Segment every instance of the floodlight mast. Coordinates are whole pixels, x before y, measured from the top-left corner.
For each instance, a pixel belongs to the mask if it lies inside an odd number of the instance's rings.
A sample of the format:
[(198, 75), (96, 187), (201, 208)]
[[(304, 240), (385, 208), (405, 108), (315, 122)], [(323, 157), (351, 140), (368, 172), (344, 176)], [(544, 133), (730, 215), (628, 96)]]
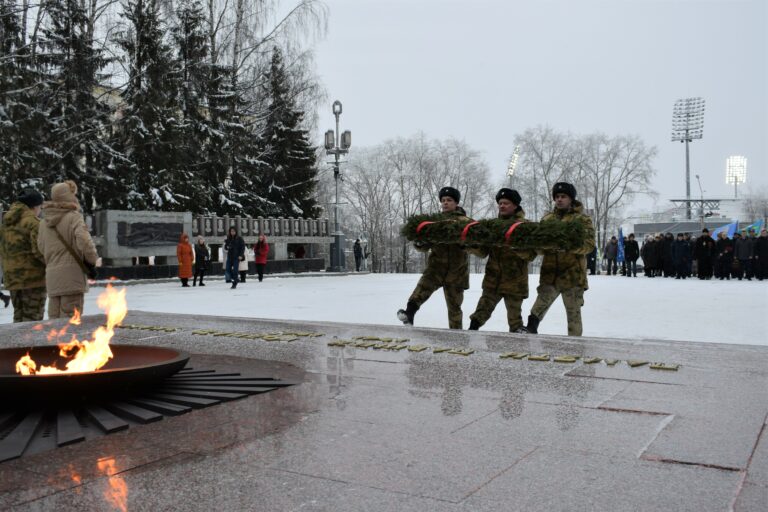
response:
[(737, 188), (739, 183), (746, 183), (747, 163), (747, 159), (743, 156), (735, 155), (729, 157), (726, 161), (726, 184), (734, 184), (734, 198), (738, 198)]
[(672, 130), (671, 141), (685, 142), (686, 158), (686, 216), (689, 221), (691, 218), (690, 183), (690, 168), (689, 143), (695, 139), (699, 139), (703, 138), (703, 126), (705, 106), (705, 99), (698, 97), (678, 99), (673, 106)]

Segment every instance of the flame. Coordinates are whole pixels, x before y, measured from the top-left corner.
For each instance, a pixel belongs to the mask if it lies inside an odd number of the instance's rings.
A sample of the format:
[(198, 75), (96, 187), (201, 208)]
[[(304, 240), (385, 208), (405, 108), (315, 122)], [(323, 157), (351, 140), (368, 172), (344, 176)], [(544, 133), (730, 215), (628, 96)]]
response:
[(127, 484), (122, 476), (116, 475), (117, 471), (114, 457), (97, 461), (97, 466), (108, 478), (109, 488), (104, 493), (106, 500), (116, 508), (124, 512), (127, 512), (127, 495), (128, 491)]
[[(117, 290), (108, 284), (105, 291), (98, 298), (97, 304), (100, 309), (104, 310), (107, 317), (106, 326), (100, 326), (93, 334), (92, 341), (79, 341), (74, 334), (68, 343), (59, 343), (59, 355), (68, 360), (65, 370), (58, 369), (55, 365), (51, 366), (42, 365), (38, 368), (36, 363), (28, 354), (19, 359), (16, 364), (16, 372), (25, 375), (84, 372), (94, 371), (99, 369), (113, 357), (109, 343), (114, 334), (115, 326), (120, 325), (127, 314), (127, 303), (125, 299), (125, 289)], [(48, 340), (59, 339), (65, 335), (68, 325), (58, 331), (50, 330)], [(69, 322), (72, 325), (81, 325), (80, 312), (76, 310)]]

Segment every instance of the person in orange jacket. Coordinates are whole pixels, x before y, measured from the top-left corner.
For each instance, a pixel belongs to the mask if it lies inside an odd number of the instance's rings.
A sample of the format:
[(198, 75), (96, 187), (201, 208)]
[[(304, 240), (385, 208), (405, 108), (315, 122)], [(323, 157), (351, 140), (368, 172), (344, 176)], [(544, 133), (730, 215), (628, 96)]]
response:
[(189, 278), (193, 277), (192, 267), (193, 259), (193, 249), (189, 241), (189, 237), (186, 233), (182, 233), (177, 247), (178, 271), (178, 275), (181, 281), (183, 287), (189, 287), (188, 280)]

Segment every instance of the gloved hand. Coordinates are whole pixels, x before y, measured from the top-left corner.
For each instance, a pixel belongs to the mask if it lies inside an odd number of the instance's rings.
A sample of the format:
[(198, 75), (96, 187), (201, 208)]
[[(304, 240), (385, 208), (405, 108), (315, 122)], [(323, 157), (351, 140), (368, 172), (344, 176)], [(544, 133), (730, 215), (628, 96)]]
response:
[(239, 259), (239, 261), (245, 261), (245, 256), (240, 256)]

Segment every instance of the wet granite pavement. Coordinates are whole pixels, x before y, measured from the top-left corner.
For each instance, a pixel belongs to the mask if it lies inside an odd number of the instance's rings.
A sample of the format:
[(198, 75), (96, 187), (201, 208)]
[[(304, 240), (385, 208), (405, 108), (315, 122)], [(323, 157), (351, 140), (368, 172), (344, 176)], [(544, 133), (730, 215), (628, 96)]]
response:
[[(14, 510), (319, 510), (348, 511), (620, 510), (763, 511), (768, 509), (768, 347), (538, 336), (365, 325), (277, 321), (133, 312), (124, 320), (127, 325), (178, 328), (172, 332), (119, 329), (116, 343), (168, 346), (191, 353), (190, 366), (297, 380), (300, 384), (203, 409), (0, 464), (0, 508)], [(31, 324), (0, 326), (0, 347), (46, 344), (44, 331), (34, 331)], [(423, 352), (328, 345), (359, 336), (408, 339), (407, 346), (428, 345)], [(240, 334), (275, 332), (318, 333), (318, 337), (295, 336), (295, 341), (271, 341), (192, 333), (201, 329)], [(498, 357), (510, 352), (578, 356), (574, 364)], [(626, 360), (680, 364), (678, 371), (651, 369), (648, 364), (630, 368)], [(76, 332), (89, 333), (103, 317), (86, 317)], [(471, 355), (432, 352), (434, 347), (475, 350)], [(614, 365), (584, 363), (590, 357), (620, 360)]]

